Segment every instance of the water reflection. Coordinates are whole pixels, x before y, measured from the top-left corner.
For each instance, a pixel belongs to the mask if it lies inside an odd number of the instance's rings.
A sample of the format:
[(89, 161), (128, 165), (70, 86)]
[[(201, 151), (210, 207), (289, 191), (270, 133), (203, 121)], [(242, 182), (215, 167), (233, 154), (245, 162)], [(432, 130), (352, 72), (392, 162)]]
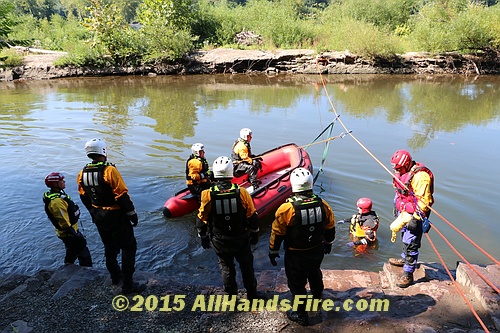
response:
[(426, 80), (414, 80), (408, 81), (398, 77), (387, 77), (383, 78), (379, 76), (368, 81), (362, 80), (352, 80), (350, 85), (344, 81), (329, 91), (338, 104), (337, 108), (357, 117), (368, 117), (381, 112), (386, 115), (387, 122), (395, 123), (403, 121), (416, 128), (415, 132), (407, 143), (408, 147), (414, 150), (422, 149), (438, 132), (456, 132), (468, 125), (479, 125), (488, 123), (497, 119), (500, 113), (500, 97), (498, 85), (496, 78), (486, 78), (479, 80), (466, 80), (456, 77), (439, 77)]
[[(108, 142), (110, 161), (117, 164), (128, 186), (141, 220), (137, 230), (139, 245), (138, 268), (189, 277), (195, 275), (202, 279), (211, 274), (217, 279), (219, 275), (214, 256), (200, 249), (194, 228), (192, 215), (166, 221), (161, 214), (161, 207), (167, 198), (184, 186), (185, 163), (192, 142), (204, 142), (209, 162), (221, 155), (227, 155), (241, 127), (251, 127), (255, 133), (252, 148), (257, 153), (291, 141), (304, 146), (318, 135), (333, 118), (329, 97), (344, 123), (386, 166), (393, 151), (400, 148), (409, 148), (418, 160), (429, 166), (436, 176), (436, 209), (494, 255), (499, 256), (497, 243), (500, 233), (489, 216), (500, 199), (491, 176), (491, 166), (500, 163), (498, 140), (500, 105), (500, 77), (465, 78), (453, 76), (437, 77), (390, 76), (324, 76), (328, 97), (317, 75), (278, 76), (216, 75), (212, 76), (80, 78), (22, 83), (0, 83), (0, 144), (3, 157), (15, 164), (3, 163), (0, 167), (1, 204), (0, 243), (0, 265), (4, 272), (27, 272), (60, 265), (62, 251), (42, 208), (40, 197), (44, 190), (43, 177), (55, 167), (73, 179), (86, 161), (82, 146), (89, 138), (99, 136)], [(358, 196), (372, 197), (382, 222), (379, 232), (380, 248), (356, 257), (348, 246), (348, 231), (339, 226), (333, 253), (325, 259), (325, 267), (379, 270), (384, 261), (400, 252), (400, 243), (391, 244), (388, 225), (391, 221), (393, 191), (389, 177), (351, 138), (333, 141), (315, 189), (331, 204), (338, 219), (350, 216)], [(272, 269), (267, 260), (270, 217), (262, 221), (262, 233), (255, 250), (256, 269)], [(83, 214), (90, 246), (97, 265), (102, 265), (102, 248), (95, 228)], [(485, 262), (462, 238), (450, 235), (464, 255), (472, 255), (472, 261)], [(323, 145), (315, 145), (307, 149), (317, 171), (323, 158)], [(421, 260), (436, 260), (431, 249), (424, 244)], [(451, 266), (457, 259), (451, 251), (444, 249), (442, 253)], [(67, 182), (68, 193), (76, 196), (76, 182)], [(488, 164), (477, 164), (472, 154), (489, 160)], [(344, 130), (337, 126), (333, 136)], [(19, 199), (19, 190), (27, 193)], [(21, 224), (23, 233), (17, 233)], [(36, 251), (42, 245), (44, 252)]]

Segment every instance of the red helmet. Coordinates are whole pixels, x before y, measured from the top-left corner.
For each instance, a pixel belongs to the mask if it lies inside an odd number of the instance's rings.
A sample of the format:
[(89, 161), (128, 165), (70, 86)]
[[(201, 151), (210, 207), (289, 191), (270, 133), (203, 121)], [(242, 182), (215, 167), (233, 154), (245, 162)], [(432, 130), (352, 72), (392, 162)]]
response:
[(52, 187), (56, 186), (60, 180), (62, 180), (65, 178), (63, 174), (58, 172), (50, 172), (45, 178), (45, 182), (46, 186), (51, 188)]
[(357, 202), (357, 207), (361, 209), (361, 213), (368, 213), (371, 211), (372, 207), (372, 200), (368, 198), (359, 198)]
[(405, 150), (397, 150), (393, 155), (391, 159), (391, 164), (394, 170), (404, 169), (404, 171), (408, 171), (410, 168), (412, 160), (412, 158), (409, 152)]

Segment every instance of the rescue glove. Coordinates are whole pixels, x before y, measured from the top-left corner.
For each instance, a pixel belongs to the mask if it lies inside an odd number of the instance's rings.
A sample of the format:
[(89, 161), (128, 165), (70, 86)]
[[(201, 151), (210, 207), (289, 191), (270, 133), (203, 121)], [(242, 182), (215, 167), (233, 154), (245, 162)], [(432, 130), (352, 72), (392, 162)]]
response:
[(331, 253), (332, 245), (333, 244), (325, 243), (324, 244), (324, 254), (329, 254)]
[(422, 222), (422, 228), (424, 233), (428, 233), (430, 230), (432, 226), (430, 220), (428, 218), (424, 218)]
[(352, 242), (348, 242), (346, 245), (350, 247), (352, 247), (356, 244), (355, 243), (351, 241)]
[(258, 234), (255, 232), (250, 232), (249, 235), (249, 241), (251, 245), (256, 245), (258, 242)]
[(78, 234), (73, 227), (69, 227), (62, 230), (67, 234), (65, 235), (72, 236), (78, 236)]
[(74, 213), (76, 220), (78, 220), (80, 216), (80, 210), (78, 205), (76, 204), (75, 203)]
[(133, 227), (137, 226), (138, 222), (138, 216), (136, 212), (134, 211), (130, 212), (128, 212), (127, 215), (131, 224)]
[(273, 253), (269, 252), (269, 259), (271, 263), (273, 266), (277, 266), (277, 263), (276, 258), (280, 258), (279, 253)]
[(210, 240), (208, 236), (203, 236), (205, 237), (201, 237), (201, 244), (204, 249), (209, 249), (210, 247)]

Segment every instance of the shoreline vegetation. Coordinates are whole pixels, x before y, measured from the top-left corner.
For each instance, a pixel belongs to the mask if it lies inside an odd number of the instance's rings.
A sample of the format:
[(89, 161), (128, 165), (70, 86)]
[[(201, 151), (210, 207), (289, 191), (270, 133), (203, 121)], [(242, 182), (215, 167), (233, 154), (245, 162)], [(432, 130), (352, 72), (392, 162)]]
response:
[(417, 75), (446, 74), (456, 74), (468, 76), (489, 75), (500, 75), (500, 55), (478, 56), (450, 53), (432, 56), (428, 53), (409, 53), (397, 56), (390, 60), (381, 59), (377, 60), (368, 59), (352, 54), (348, 51), (342, 52), (323, 52), (318, 54), (313, 50), (302, 49), (265, 51), (228, 49), (221, 48), (208, 51), (197, 51), (185, 56), (182, 60), (176, 63), (138, 66), (107, 66), (103, 67), (85, 66), (56, 66), (57, 60), (67, 54), (63, 53), (42, 53), (25, 55), (21, 64), (11, 68), (0, 68), (0, 81), (51, 79), (71, 77), (119, 76), (128, 75), (148, 76), (165, 75), (222, 74), (251, 74), (262, 73), (267, 75), (290, 74), (409, 74)]
[[(500, 43), (500, 5), (497, 0), (298, 0), (57, 0), (45, 1), (0, 0), (0, 67), (4, 71), (13, 70), (12, 79), (23, 78), (25, 54), (23, 50), (34, 49), (66, 53), (51, 64), (51, 68), (66, 69), (64, 76), (235, 73), (265, 72), (270, 73), (312, 73), (449, 74), (481, 75), (499, 73)], [(245, 53), (241, 58), (205, 61), (206, 56), (222, 50)], [(282, 55), (280, 59), (275, 55), (288, 50), (312, 50), (312, 54)], [(253, 57), (258, 52), (274, 56)], [(11, 76), (3, 74), (5, 81)]]

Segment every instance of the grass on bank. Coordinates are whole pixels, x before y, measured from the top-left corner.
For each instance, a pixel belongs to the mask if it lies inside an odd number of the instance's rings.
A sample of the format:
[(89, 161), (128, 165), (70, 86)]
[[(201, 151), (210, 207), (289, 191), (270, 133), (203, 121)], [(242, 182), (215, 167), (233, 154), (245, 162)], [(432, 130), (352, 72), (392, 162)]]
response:
[(0, 50), (0, 67), (15, 67), (21, 65), (21, 64), (23, 60), (23, 55), (18, 53), (15, 49), (4, 49)]
[[(437, 53), (448, 52), (473, 53), (500, 50), (500, 5), (487, 6), (476, 1), (462, 0), (342, 0), (333, 0), (329, 3), (292, 0), (249, 0), (242, 4), (227, 0), (199, 0), (193, 4), (190, 0), (144, 0), (138, 7), (136, 18), (141, 28), (131, 26), (125, 21), (122, 10), (115, 4), (101, 0), (90, 0), (91, 5), (84, 19), (69, 14), (65, 17), (55, 14), (48, 18), (35, 18), (31, 13), (18, 16), (8, 35), (9, 40), (23, 41), (32, 47), (69, 52), (68, 56), (58, 59), (57, 65), (93, 66), (154, 64), (180, 60), (184, 54), (195, 49), (220, 47), (272, 49), (299, 48), (309, 48), (318, 51), (346, 50), (366, 58), (390, 58), (398, 54), (412, 51)], [(262, 36), (262, 43), (258, 45), (244, 46), (236, 44), (235, 35), (245, 29)]]

